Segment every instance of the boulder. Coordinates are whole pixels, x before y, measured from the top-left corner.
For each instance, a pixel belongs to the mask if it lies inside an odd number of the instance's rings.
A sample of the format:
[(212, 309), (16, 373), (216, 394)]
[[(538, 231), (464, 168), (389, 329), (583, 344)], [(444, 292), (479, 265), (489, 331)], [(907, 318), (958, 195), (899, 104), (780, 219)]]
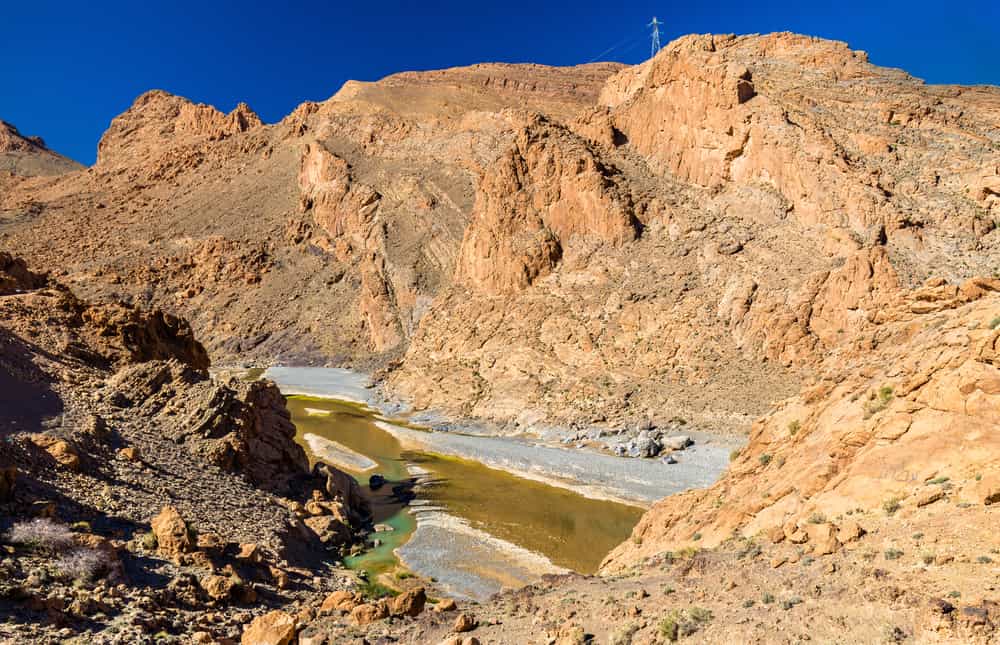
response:
[(199, 581), (199, 585), (209, 598), (216, 601), (228, 599), (238, 584), (236, 580), (230, 576), (218, 575), (210, 575), (202, 577)]
[(453, 625), (453, 630), (456, 632), (461, 633), (474, 630), (478, 625), (478, 621), (472, 616), (468, 614), (462, 613), (456, 619)]
[(434, 607), (434, 611), (440, 613), (445, 612), (452, 611), (456, 610), (457, 606), (455, 601), (450, 598), (446, 598), (439, 601)]
[(381, 602), (375, 603), (367, 603), (356, 606), (351, 612), (351, 616), (358, 625), (366, 625), (385, 618), (389, 616), (389, 611), (385, 604)]
[(270, 577), (274, 585), (279, 589), (285, 589), (290, 585), (290, 580), (287, 572), (286, 572), (280, 568), (273, 566), (269, 566), (268, 569)]
[(390, 603), (390, 610), (392, 615), (397, 616), (409, 616), (414, 617), (418, 615), (423, 611), (426, 601), (426, 595), (423, 586), (419, 588), (405, 592), (392, 599)]
[(244, 632), (241, 638), (241, 645), (288, 645), (293, 641), (296, 632), (295, 625), (295, 619), (287, 613), (279, 610), (275, 610), (254, 619)]
[(240, 543), (240, 550), (236, 557), (241, 560), (254, 564), (259, 564), (263, 559), (263, 555), (261, 550), (257, 544), (253, 543)]
[(661, 439), (663, 446), (667, 449), (676, 451), (685, 449), (689, 446), (693, 444), (693, 440), (688, 435), (676, 435), (674, 436), (666, 437)]
[(156, 537), (159, 553), (169, 557), (176, 557), (191, 550), (193, 545), (190, 533), (185, 522), (175, 507), (166, 505), (161, 511), (151, 522), (151, 529)]
[(939, 487), (922, 492), (915, 500), (915, 505), (918, 507), (926, 506), (940, 500), (944, 497), (944, 493)]
[(80, 459), (74, 448), (66, 441), (42, 434), (34, 434), (29, 437), (30, 441), (38, 447), (44, 450), (59, 464), (71, 470), (78, 470), (80, 466)]
[(840, 543), (845, 544), (853, 542), (859, 539), (865, 532), (863, 528), (859, 525), (857, 521), (851, 519), (847, 519), (840, 524), (837, 534), (837, 539)]
[(838, 550), (840, 545), (836, 536), (836, 528), (833, 524), (826, 523), (814, 524), (809, 522), (804, 528), (812, 548), (813, 555), (826, 555), (834, 553)]
[(628, 454), (632, 457), (638, 457), (649, 458), (657, 456), (663, 448), (654, 436), (645, 431), (641, 431), (636, 438), (629, 442), (628, 447)]
[(139, 454), (137, 449), (133, 447), (127, 447), (120, 449), (117, 453), (117, 457), (121, 460), (125, 461), (134, 462), (139, 461)]
[(326, 597), (320, 607), (320, 613), (331, 613), (335, 611), (351, 611), (356, 607), (362, 603), (362, 597), (356, 593), (342, 590), (333, 592)]
[(324, 545), (331, 546), (343, 545), (349, 542), (352, 538), (352, 534), (349, 526), (343, 522), (332, 516), (325, 515), (309, 517), (303, 520), (305, 525), (311, 530)]

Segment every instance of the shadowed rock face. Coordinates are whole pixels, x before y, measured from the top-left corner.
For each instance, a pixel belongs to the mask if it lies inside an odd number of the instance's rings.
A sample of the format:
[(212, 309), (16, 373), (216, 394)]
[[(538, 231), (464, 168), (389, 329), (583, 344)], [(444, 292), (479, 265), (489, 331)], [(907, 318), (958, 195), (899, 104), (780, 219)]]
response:
[(276, 125), (264, 125), (243, 105), (229, 114), (157, 91), (142, 95), (106, 132), (95, 169), (48, 183), (20, 182), (0, 195), (0, 226), (13, 242), (92, 300), (124, 300), (185, 316), (216, 361), (270, 360), (390, 368), (389, 384), (416, 404), (523, 426), (540, 419), (622, 425), (677, 416), (715, 427), (744, 428), (818, 369), (823, 356), (867, 330), (875, 310), (935, 274), (953, 283), (993, 272), (1000, 241), (996, 226), (1000, 165), (996, 150), (1000, 95), (995, 89), (928, 86), (900, 71), (876, 67), (842, 43), (786, 34), (762, 36), (687, 36), (638, 67), (603, 64), (564, 68), (523, 65), (490, 65), (394, 75), (373, 83), (350, 82), (326, 102), (304, 104)]

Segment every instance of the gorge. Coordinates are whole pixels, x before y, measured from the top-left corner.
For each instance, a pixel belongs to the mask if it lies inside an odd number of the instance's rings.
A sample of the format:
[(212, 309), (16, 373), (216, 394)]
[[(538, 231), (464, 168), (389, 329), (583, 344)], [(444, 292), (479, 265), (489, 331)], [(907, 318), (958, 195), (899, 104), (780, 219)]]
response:
[(833, 40), (777, 34), (682, 36), (642, 64), (595, 63), (566, 68), (495, 63), (348, 82), (324, 102), (305, 102), (277, 123), (266, 124), (244, 103), (227, 113), (159, 90), (144, 93), (104, 132), (93, 167), (81, 167), (0, 122), (0, 612), (0, 638), (16, 642), (234, 642), (283, 645), (364, 642), (462, 643), (843, 642), (996, 642), (1000, 635), (998, 508), (1000, 501), (1000, 88), (930, 85)]

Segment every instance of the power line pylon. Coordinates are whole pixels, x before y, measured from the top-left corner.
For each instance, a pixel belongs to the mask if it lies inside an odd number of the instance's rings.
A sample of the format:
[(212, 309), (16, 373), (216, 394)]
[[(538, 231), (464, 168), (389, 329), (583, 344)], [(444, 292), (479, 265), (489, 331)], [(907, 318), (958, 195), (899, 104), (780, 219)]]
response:
[(651, 57), (656, 55), (657, 52), (661, 49), (659, 28), (663, 23), (657, 20), (658, 19), (654, 16), (648, 26), (652, 28), (652, 32), (651, 36), (652, 40), (651, 49)]

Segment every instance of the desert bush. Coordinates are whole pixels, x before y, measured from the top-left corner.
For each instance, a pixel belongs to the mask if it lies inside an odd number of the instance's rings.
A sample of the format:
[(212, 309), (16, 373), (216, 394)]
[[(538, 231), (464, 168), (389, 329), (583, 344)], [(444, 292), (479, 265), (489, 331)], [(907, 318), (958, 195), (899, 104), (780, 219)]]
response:
[(763, 604), (771, 604), (775, 602), (775, 598), (773, 594), (769, 593), (763, 593), (762, 600)]
[(795, 606), (803, 602), (801, 598), (797, 596), (792, 597), (782, 601), (781, 605), (783, 609), (787, 611), (791, 609)]
[(44, 550), (54, 552), (67, 548), (74, 543), (72, 532), (67, 526), (48, 518), (39, 518), (34, 520), (18, 522), (14, 524), (5, 537), (7, 542), (24, 546), (35, 549)]
[(670, 642), (674, 642), (678, 640), (679, 636), (679, 616), (676, 610), (660, 621), (658, 628), (661, 637)]
[(883, 502), (883, 509), (887, 515), (892, 515), (900, 509), (901, 503), (901, 499), (897, 497), (893, 497)]
[(760, 455), (758, 459), (760, 464), (764, 466), (768, 465), (772, 459), (772, 455), (768, 454), (769, 453), (765, 453)]
[(95, 549), (82, 548), (73, 550), (60, 557), (56, 564), (56, 568), (62, 576), (75, 580), (86, 582), (94, 580), (102, 574), (107, 572), (109, 564), (107, 556), (102, 552)]
[(888, 386), (882, 386), (876, 391), (871, 391), (869, 397), (864, 406), (864, 416), (866, 419), (881, 411), (886, 408), (893, 398), (893, 388)]
[(997, 316), (992, 319), (989, 324), (990, 329), (993, 330), (997, 329), (1000, 325), (1000, 316)]
[(149, 531), (142, 536), (141, 544), (146, 551), (153, 551), (157, 549), (158, 545), (158, 539), (153, 531)]
[(886, 560), (894, 560), (898, 559), (903, 556), (903, 551), (894, 548), (890, 548), (884, 552), (884, 556)]
[(659, 623), (659, 632), (661, 637), (671, 642), (676, 642), (680, 637), (692, 635), (698, 630), (700, 625), (713, 619), (713, 615), (710, 610), (699, 607), (692, 607), (685, 611), (674, 609)]
[[(610, 645), (631, 645), (634, 635), (641, 627), (635, 623), (630, 623), (620, 628), (613, 633), (609, 641)], [(580, 642), (585, 642), (581, 635)]]
[(801, 423), (797, 420), (792, 420), (788, 425), (788, 429), (791, 436), (795, 436), (801, 428)]

